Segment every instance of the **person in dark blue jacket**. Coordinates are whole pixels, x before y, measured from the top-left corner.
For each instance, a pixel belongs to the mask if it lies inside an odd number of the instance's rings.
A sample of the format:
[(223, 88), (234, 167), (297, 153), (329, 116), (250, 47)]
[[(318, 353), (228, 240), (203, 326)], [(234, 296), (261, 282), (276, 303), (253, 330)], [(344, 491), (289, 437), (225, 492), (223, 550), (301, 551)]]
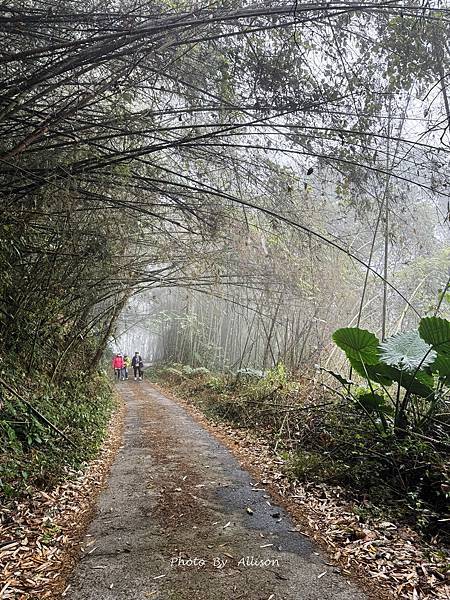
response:
[(132, 365), (134, 373), (134, 380), (138, 380), (136, 379), (142, 380), (143, 374), (143, 362), (139, 352), (135, 352), (135, 354), (133, 357), (132, 361)]

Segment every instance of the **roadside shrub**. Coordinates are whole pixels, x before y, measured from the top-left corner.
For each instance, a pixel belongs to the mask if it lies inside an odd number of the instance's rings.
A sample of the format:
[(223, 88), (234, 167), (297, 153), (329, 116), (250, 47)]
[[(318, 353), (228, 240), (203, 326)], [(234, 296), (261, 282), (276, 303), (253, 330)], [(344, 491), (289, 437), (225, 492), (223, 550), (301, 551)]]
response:
[(446, 537), (445, 516), (450, 490), (448, 453), (445, 448), (418, 437), (411, 436), (399, 440), (395, 435), (379, 436), (370, 424), (361, 419), (360, 411), (353, 405), (334, 404), (320, 415), (314, 415), (314, 419), (309, 419), (306, 415), (301, 418), (308, 428), (308, 435), (304, 435), (286, 456), (286, 471), (290, 477), (313, 483), (325, 482), (338, 484), (365, 498), (372, 506), (375, 512), (381, 510), (407, 522), (417, 529), (430, 535), (434, 535), (439, 532)]
[(68, 377), (58, 385), (52, 383), (44, 376), (27, 381), (26, 388), (18, 386), (17, 381), (14, 387), (22, 391), (22, 395), (73, 442), (73, 446), (39, 420), (26, 405), (17, 398), (5, 392), (3, 408), (0, 419), (0, 499), (17, 498), (31, 492), (33, 488), (50, 489), (67, 476), (68, 471), (78, 469), (87, 461), (95, 456), (102, 442), (105, 430), (114, 405), (114, 399), (110, 383), (105, 373), (97, 373), (89, 378), (83, 373), (79, 372)]
[(351, 368), (365, 382), (363, 389), (356, 383), (332, 371), (327, 371), (338, 380), (344, 391), (344, 395), (360, 409), (362, 418), (369, 423), (379, 434), (392, 435), (398, 438), (404, 438), (413, 433), (426, 433), (436, 425), (435, 417), (440, 413), (448, 413), (448, 397), (450, 378), (450, 321), (437, 317), (423, 317), (420, 322), (417, 330), (396, 334), (381, 342), (369, 331), (355, 327), (342, 328), (334, 332), (333, 340), (344, 352)]
[[(437, 317), (423, 317), (416, 330), (393, 335), (381, 343), (372, 332), (356, 327), (339, 329), (333, 335), (334, 342), (344, 351), (354, 373), (365, 381), (363, 386), (336, 373), (328, 371), (341, 385), (340, 397), (347, 403), (333, 428), (334, 452), (345, 454), (344, 460), (352, 467), (347, 474), (347, 483), (358, 490), (369, 490), (373, 500), (377, 502), (401, 502), (401, 509), (413, 519), (417, 527), (432, 532), (443, 531), (450, 520), (444, 516), (450, 497), (449, 465), (448, 452), (450, 447), (449, 426), (450, 340), (450, 321)], [(343, 429), (350, 417), (354, 422), (346, 433)]]

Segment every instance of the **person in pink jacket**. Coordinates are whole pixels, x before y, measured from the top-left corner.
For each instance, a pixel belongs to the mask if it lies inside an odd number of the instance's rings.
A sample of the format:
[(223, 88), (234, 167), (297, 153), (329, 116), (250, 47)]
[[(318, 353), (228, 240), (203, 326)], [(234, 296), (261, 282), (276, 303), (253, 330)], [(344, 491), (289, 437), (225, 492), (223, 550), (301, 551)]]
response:
[(123, 371), (125, 364), (124, 365), (124, 360), (121, 353), (115, 355), (112, 362), (112, 366), (114, 370), (115, 374), (115, 378), (117, 378), (117, 380), (122, 380), (124, 379), (123, 375)]

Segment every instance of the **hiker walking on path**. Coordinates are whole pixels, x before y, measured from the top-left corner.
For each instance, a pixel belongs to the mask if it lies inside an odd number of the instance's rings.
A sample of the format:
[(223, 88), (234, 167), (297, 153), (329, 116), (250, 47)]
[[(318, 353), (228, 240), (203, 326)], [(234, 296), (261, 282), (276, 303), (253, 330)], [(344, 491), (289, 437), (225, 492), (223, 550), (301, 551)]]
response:
[(115, 373), (115, 377), (118, 381), (123, 379), (124, 360), (122, 356), (123, 355), (119, 353), (114, 356), (112, 363), (113, 368)]
[(143, 371), (143, 362), (139, 352), (135, 352), (135, 354), (132, 360), (132, 365), (134, 372), (134, 377), (135, 381), (138, 377), (140, 381), (141, 379), (142, 381)]
[(124, 365), (123, 369), (124, 379), (127, 380), (128, 380), (128, 373), (129, 369), (131, 366), (131, 360), (129, 356), (125, 354), (123, 359), (124, 361)]

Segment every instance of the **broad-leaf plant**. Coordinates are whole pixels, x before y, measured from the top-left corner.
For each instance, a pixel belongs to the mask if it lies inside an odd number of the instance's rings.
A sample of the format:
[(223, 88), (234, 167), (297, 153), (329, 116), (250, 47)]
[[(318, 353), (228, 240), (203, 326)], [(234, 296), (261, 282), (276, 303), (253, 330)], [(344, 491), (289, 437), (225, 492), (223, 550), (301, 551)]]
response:
[(417, 330), (396, 334), (382, 342), (371, 332), (357, 327), (341, 328), (334, 332), (333, 340), (345, 353), (351, 367), (351, 373), (356, 373), (366, 381), (367, 385), (362, 386), (355, 382), (336, 373), (329, 371), (344, 387), (346, 396), (362, 410), (380, 433), (388, 434), (393, 433), (399, 437), (405, 437), (409, 431), (423, 431), (432, 418), (441, 410), (449, 393), (450, 377), (450, 321), (437, 317), (426, 317), (421, 319)]

